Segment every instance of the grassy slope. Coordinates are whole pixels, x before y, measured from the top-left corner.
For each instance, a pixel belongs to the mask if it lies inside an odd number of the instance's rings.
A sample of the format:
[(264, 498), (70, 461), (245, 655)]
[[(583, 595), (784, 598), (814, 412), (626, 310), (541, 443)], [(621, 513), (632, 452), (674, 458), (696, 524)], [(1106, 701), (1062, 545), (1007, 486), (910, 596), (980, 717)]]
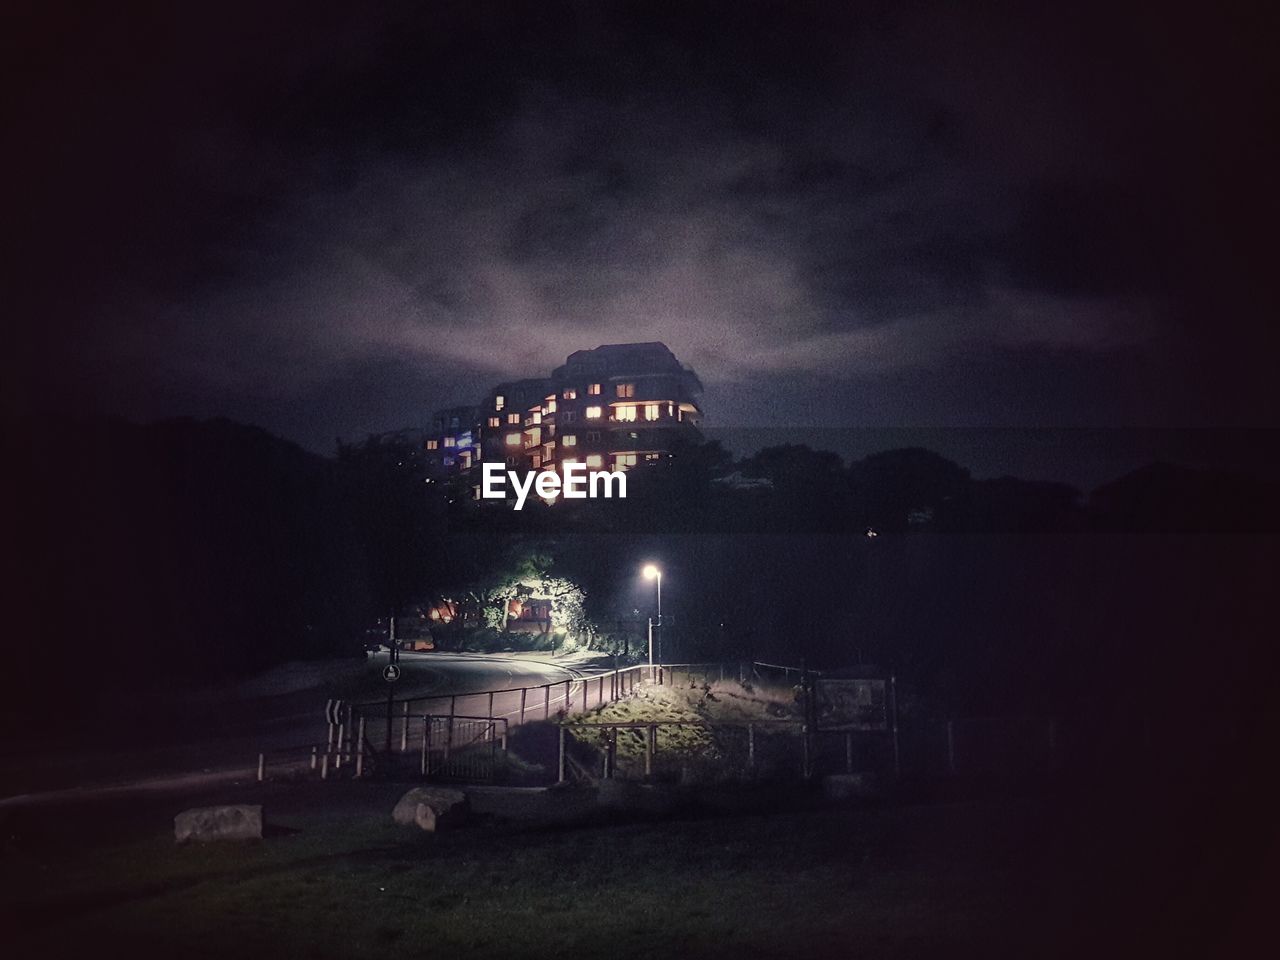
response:
[(1045, 944), (1015, 948), (1025, 926), (1012, 911), (1029, 908), (1025, 898), (1013, 903), (1006, 852), (1013, 849), (1010, 810), (967, 806), (874, 811), (831, 810), (567, 829), (496, 823), (433, 838), (394, 828), (387, 813), (399, 789), (391, 784), (276, 787), (266, 798), (272, 822), (298, 830), (255, 844), (176, 848), (167, 832), (167, 809), (141, 815), (130, 839), (10, 851), (1, 862), (7, 930), (26, 929), (13, 942), (17, 955), (68, 956), (90, 945), (113, 954), (143, 944), (182, 956), (383, 957), (388, 955), (477, 956), (808, 956), (1043, 955)]

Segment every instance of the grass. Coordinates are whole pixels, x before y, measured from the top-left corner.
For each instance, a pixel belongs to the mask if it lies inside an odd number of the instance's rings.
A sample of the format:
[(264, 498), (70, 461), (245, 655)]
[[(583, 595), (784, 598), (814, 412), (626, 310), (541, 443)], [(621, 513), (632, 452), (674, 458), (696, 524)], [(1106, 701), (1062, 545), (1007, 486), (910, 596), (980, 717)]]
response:
[[(701, 781), (747, 779), (795, 768), (797, 723), (800, 719), (792, 690), (745, 686), (731, 680), (703, 682), (702, 678), (679, 675), (673, 684), (641, 686), (629, 697), (567, 720), (576, 740), (598, 749), (604, 747), (609, 724), (658, 723), (654, 770), (659, 775), (690, 774)], [(642, 730), (621, 730), (617, 742), (617, 759), (620, 772), (637, 774), (643, 771), (645, 747)], [(756, 762), (754, 771), (748, 771), (748, 724), (756, 725)]]
[[(72, 956), (91, 948), (114, 955), (140, 946), (185, 957), (385, 957), (389, 955), (470, 957), (849, 956), (853, 950), (864, 956), (990, 955), (1019, 942), (1010, 913), (1009, 867), (989, 852), (1008, 843), (1009, 810), (971, 806), (896, 810), (796, 809), (761, 815), (567, 827), (495, 821), (435, 838), (394, 827), (388, 813), (400, 788), (393, 785), (276, 786), (263, 799), (277, 834), (257, 843), (176, 847), (168, 830), (170, 810), (131, 811), (133, 829), (99, 820), (102, 842), (46, 841), (38, 829), (0, 862), (12, 956)], [(1045, 953), (1023, 943), (1027, 956)]]

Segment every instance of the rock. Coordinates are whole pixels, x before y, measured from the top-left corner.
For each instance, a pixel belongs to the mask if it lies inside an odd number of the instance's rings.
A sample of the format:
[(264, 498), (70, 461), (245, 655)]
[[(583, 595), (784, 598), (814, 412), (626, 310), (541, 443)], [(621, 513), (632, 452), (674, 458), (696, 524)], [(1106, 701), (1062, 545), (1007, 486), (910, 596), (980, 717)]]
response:
[(231, 840), (261, 839), (263, 835), (262, 805), (228, 805), (188, 809), (178, 814), (174, 820), (175, 839), (178, 844), (191, 841), (204, 842)]
[(415, 826), (426, 832), (434, 832), (442, 826), (446, 827), (458, 825), (465, 819), (469, 811), (469, 802), (464, 792), (454, 789), (435, 787), (416, 787), (405, 793), (397, 803), (392, 814), (395, 823), (407, 826)]
[(865, 799), (879, 796), (882, 789), (881, 777), (877, 774), (870, 772), (830, 775), (823, 778), (823, 790), (826, 797), (831, 800)]

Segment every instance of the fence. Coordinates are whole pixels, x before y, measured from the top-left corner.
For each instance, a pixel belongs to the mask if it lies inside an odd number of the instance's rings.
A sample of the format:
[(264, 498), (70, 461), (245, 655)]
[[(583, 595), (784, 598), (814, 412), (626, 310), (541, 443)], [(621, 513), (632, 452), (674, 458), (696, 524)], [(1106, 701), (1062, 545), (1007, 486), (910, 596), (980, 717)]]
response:
[(726, 780), (757, 779), (806, 774), (808, 760), (803, 723), (781, 720), (749, 723), (720, 723), (687, 721), (565, 724), (560, 727), (558, 782), (608, 778)]

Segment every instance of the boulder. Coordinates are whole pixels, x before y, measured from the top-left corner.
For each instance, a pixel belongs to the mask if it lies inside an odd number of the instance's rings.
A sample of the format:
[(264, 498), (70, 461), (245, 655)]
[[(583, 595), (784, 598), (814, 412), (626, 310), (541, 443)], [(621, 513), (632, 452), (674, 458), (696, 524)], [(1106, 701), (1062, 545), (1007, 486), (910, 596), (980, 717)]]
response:
[(469, 802), (464, 792), (455, 789), (436, 787), (418, 787), (412, 789), (402, 796), (393, 810), (392, 816), (395, 823), (407, 826), (415, 826), (426, 832), (433, 832), (442, 827), (455, 826), (464, 821), (469, 810)]
[(175, 839), (177, 843), (259, 839), (263, 836), (262, 805), (227, 805), (187, 809), (174, 818)]

